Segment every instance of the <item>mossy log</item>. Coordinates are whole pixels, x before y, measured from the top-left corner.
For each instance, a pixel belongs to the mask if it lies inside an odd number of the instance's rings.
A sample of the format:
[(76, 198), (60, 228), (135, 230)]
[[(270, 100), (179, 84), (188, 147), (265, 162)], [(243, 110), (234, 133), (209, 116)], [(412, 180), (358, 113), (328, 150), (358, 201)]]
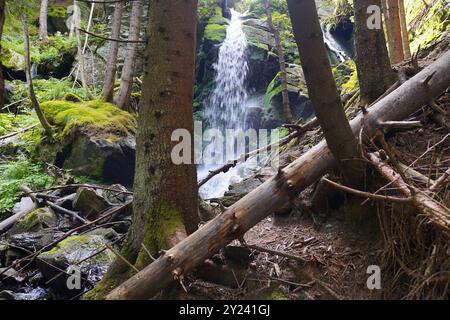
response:
[[(220, 215), (179, 243), (140, 272), (112, 291), (106, 298), (111, 299), (146, 299), (150, 298), (176, 280), (181, 281), (185, 274), (202, 264), (206, 259), (233, 240), (241, 238), (248, 230), (276, 209), (295, 198), (298, 193), (316, 181), (336, 164), (324, 140), (323, 141), (317, 145), (284, 169), (280, 170), (278, 174), (244, 197)], [(450, 84), (450, 50), (439, 59), (371, 107), (366, 114), (361, 114), (351, 121), (352, 129), (356, 136), (364, 128), (364, 136), (373, 137), (380, 122), (402, 120), (426, 104), (446, 90)]]

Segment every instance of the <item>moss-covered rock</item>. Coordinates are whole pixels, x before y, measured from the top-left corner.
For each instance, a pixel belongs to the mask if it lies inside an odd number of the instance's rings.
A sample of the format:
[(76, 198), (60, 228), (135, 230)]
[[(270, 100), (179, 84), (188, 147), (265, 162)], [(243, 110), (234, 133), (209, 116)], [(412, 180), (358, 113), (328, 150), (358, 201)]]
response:
[(135, 133), (137, 124), (135, 116), (127, 112), (122, 110), (111, 104), (100, 100), (95, 100), (87, 102), (77, 103), (66, 101), (50, 101), (41, 104), (41, 107), (50, 124), (58, 127), (57, 137), (61, 140), (63, 140), (76, 130), (86, 133), (92, 134), (106, 139), (113, 140)]
[(55, 213), (51, 209), (45, 208), (39, 208), (28, 214), (22, 218), (18, 220), (16, 224), (17, 228), (19, 228), (24, 231), (36, 231), (38, 228), (56, 226), (57, 220)]
[(132, 184), (134, 174), (135, 152), (135, 143), (136, 119), (134, 115), (122, 110), (111, 104), (98, 100), (77, 103), (66, 101), (53, 101), (42, 103), (42, 108), (50, 124), (56, 127), (56, 142), (42, 141), (37, 147), (37, 152), (41, 159), (67, 169), (73, 170), (75, 174), (115, 183), (120, 183), (128, 186)]
[(204, 33), (204, 37), (205, 39), (217, 44), (220, 43), (225, 39), (227, 26), (227, 21), (222, 15), (222, 9), (218, 6), (214, 9), (214, 13), (208, 21)]
[(50, 285), (55, 288), (62, 290), (63, 292), (68, 290), (66, 283), (67, 275), (61, 272), (61, 270), (68, 271), (70, 267), (77, 266), (81, 273), (82, 278), (92, 283), (99, 281), (115, 258), (114, 253), (108, 249), (105, 250), (109, 238), (111, 240), (118, 238), (116, 233), (111, 229), (98, 229), (96, 231), (81, 235), (74, 235), (62, 241), (49, 251), (40, 254), (37, 259), (37, 265), (47, 281), (51, 280)]

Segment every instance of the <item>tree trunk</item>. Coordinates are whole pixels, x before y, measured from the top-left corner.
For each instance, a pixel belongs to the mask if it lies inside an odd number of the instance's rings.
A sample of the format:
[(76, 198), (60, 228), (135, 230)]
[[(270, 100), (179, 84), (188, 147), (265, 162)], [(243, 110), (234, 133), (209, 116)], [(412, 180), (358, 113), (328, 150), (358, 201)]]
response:
[[(0, 0), (0, 56), (1, 54), (1, 49), (2, 51), (1, 42), (3, 32), (3, 28), (5, 19), (5, 8), (6, 0)], [(2, 65), (0, 61), (0, 107), (1, 109), (4, 105), (6, 96), (5, 91), (5, 85), (3, 76)]]
[(279, 32), (273, 24), (272, 17), (271, 8), (270, 10), (269, 0), (264, 0), (264, 4), (267, 17), (267, 21), (270, 29), (273, 35), (274, 35), (275, 45), (278, 57), (280, 69), (280, 78), (282, 89), (282, 97), (283, 111), (286, 123), (293, 123), (293, 118), (289, 99), (289, 95), (287, 81), (287, 77), (286, 64), (285, 59), (284, 50), (282, 46)]
[(294, 35), (299, 49), (300, 57), (309, 95), (317, 118), (323, 131), (330, 150), (340, 163), (347, 183), (358, 185), (364, 173), (364, 167), (359, 155), (357, 143), (345, 114), (333, 76), (326, 49), (316, 7), (314, 0), (287, 0), (288, 8), (292, 23)]
[[(119, 42), (115, 41), (111, 41), (110, 45), (110, 49), (108, 61), (107, 65), (108, 67), (106, 71), (102, 95), (103, 100), (109, 102), (113, 102), (114, 84), (115, 84), (117, 68), (117, 59), (119, 46)], [(123, 11), (123, 3), (121, 2), (116, 3), (112, 20), (112, 26), (111, 39), (119, 39), (120, 37), (121, 23)]]
[(39, 17), (39, 38), (41, 41), (46, 40), (47, 36), (48, 36), (47, 19), (48, 4), (48, 0), (41, 0), (40, 12)]
[[(192, 106), (194, 83), (197, 12), (197, 0), (167, 0), (151, 2), (148, 34), (150, 38), (145, 53), (146, 61), (142, 95), (139, 108), (138, 124), (136, 170), (134, 186), (134, 211), (133, 222), (121, 254), (140, 270), (151, 262), (147, 250), (156, 256), (161, 249), (169, 249), (188, 234), (196, 231), (198, 223), (198, 195), (196, 164), (174, 164), (171, 158), (171, 151), (176, 143), (170, 140), (175, 129), (182, 129), (193, 138), (193, 111)], [(85, 298), (100, 298), (130, 275), (129, 267), (120, 260), (116, 260), (104, 278), (93, 292), (89, 293)]]
[(78, 54), (77, 52), (78, 62), (78, 71), (79, 71), (83, 89), (87, 98), (92, 100), (93, 97), (89, 89), (87, 80), (86, 75), (85, 66), (84, 53), (81, 41), (80, 27), (81, 15), (80, 9), (78, 5), (76, 0), (74, 2), (74, 14), (73, 14), (75, 34), (76, 36), (77, 46)]
[(411, 54), (409, 42), (409, 33), (408, 28), (404, 3), (404, 0), (398, 0), (399, 2), (399, 11), (401, 27), (402, 35), (403, 51), (404, 55), (404, 59), (408, 60), (411, 59)]
[[(122, 71), (119, 95), (117, 102), (117, 105), (122, 109), (127, 110), (129, 107), (131, 96), (136, 57), (139, 45), (137, 42), (131, 42), (133, 43), (128, 43), (126, 56)], [(143, 8), (143, 4), (142, 0), (137, 0), (132, 3), (132, 8), (130, 24), (130, 31), (129, 35), (128, 40), (132, 41), (138, 41), (139, 39), (142, 12)]]
[(388, 29), (390, 29), (389, 34), (393, 38), (389, 40), (392, 44), (392, 50), (390, 53), (391, 63), (394, 64), (400, 63), (404, 60), (403, 45), (401, 25), (399, 11), (399, 0), (387, 0), (388, 8), (388, 15), (386, 23)]
[(395, 75), (391, 68), (382, 25), (380, 29), (369, 29), (367, 21), (371, 17), (367, 12), (368, 7), (374, 5), (380, 7), (380, 0), (354, 0), (355, 12), (355, 18), (356, 34), (355, 39), (356, 61), (361, 97), (361, 101), (363, 105), (369, 104), (373, 102), (385, 92), (395, 81)]
[[(117, 288), (108, 295), (106, 299), (146, 299), (151, 297), (201, 264), (209, 257), (233, 240), (242, 237), (248, 230), (270, 214), (277, 208), (284, 205), (313, 183), (334, 166), (334, 158), (327, 147), (326, 142), (322, 141), (273, 177), (238, 201), (224, 212), (171, 249), (136, 275)], [(396, 90), (373, 105), (364, 116), (360, 114), (351, 121), (352, 131), (358, 135), (364, 122), (364, 132), (369, 138), (374, 136), (379, 122), (404, 119), (446, 90), (450, 84), (450, 51), (431, 65), (403, 84)], [(428, 83), (423, 81), (432, 76)]]
[(29, 42), (28, 28), (27, 17), (23, 12), (22, 17), (22, 25), (24, 37), (24, 49), (25, 69), (26, 77), (28, 88), (29, 98), (31, 101), (32, 106), (36, 113), (40, 122), (46, 133), (50, 138), (53, 136), (53, 131), (50, 125), (46, 119), (44, 114), (41, 109), (38, 101), (35, 94), (32, 80), (31, 71), (30, 53)]

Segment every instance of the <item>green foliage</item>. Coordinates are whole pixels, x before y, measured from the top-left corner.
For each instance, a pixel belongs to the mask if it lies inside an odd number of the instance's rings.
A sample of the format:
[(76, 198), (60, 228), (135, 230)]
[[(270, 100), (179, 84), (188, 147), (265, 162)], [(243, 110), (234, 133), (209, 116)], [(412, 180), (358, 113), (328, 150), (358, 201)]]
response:
[(324, 25), (332, 29), (336, 28), (340, 21), (341, 23), (342, 19), (344, 19), (352, 15), (353, 15), (353, 7), (352, 3), (348, 0), (327, 0), (323, 2), (328, 2), (327, 5), (328, 5), (335, 8), (333, 13), (329, 16), (325, 17), (323, 21)]
[(199, 0), (198, 5), (198, 13), (201, 18), (208, 17), (212, 16), (214, 13), (219, 3), (218, 4), (218, 0)]
[(338, 87), (341, 88), (343, 93), (348, 93), (352, 92), (357, 89), (359, 85), (357, 71), (355, 62), (352, 60), (348, 60), (339, 64), (332, 68), (334, 78)]
[(11, 113), (0, 113), (0, 136), (5, 135), (16, 130), (19, 130), (37, 123), (36, 118), (29, 113), (22, 114), (18, 115), (15, 115)]
[(87, 102), (77, 103), (66, 101), (49, 101), (41, 104), (41, 107), (50, 124), (55, 125), (59, 128), (55, 138), (62, 140), (71, 134), (73, 129), (77, 128), (86, 132), (97, 134), (107, 135), (106, 139), (117, 137), (123, 137), (130, 133), (135, 133), (137, 125), (135, 116), (127, 112), (122, 110), (111, 104), (98, 100), (95, 100)]
[(410, 46), (412, 52), (416, 52), (419, 47), (423, 48), (440, 38), (449, 27), (450, 21), (450, 9), (444, 0), (439, 0), (427, 11), (426, 7), (423, 1), (409, 0), (405, 0), (405, 7), (408, 24), (413, 27), (410, 32)]
[(1, 165), (0, 166), (0, 216), (4, 215), (10, 211), (15, 203), (20, 197), (20, 185), (26, 185), (33, 189), (40, 189), (48, 187), (53, 182), (53, 178), (45, 173), (41, 164), (33, 162), (24, 156), (20, 156), (17, 160)]
[(282, 88), (280, 84), (278, 82), (280, 78), (281, 74), (279, 72), (269, 84), (266, 91), (264, 99), (264, 109), (265, 113), (269, 113), (271, 110), (270, 111), (272, 100), (273, 98), (282, 92)]
[[(32, 63), (43, 64), (50, 66), (56, 67), (62, 63), (65, 54), (74, 55), (76, 54), (76, 43), (75, 38), (70, 39), (66, 35), (58, 34), (49, 37), (44, 41), (38, 41), (37, 33), (36, 35), (30, 37), (31, 44), (30, 47), (30, 58)], [(3, 65), (9, 68), (18, 70), (23, 69), (24, 63), (24, 49), (22, 32), (17, 33), (17, 31), (9, 33), (7, 31), (2, 38), (2, 50), (1, 61)]]
[[(46, 101), (64, 99), (65, 96), (71, 94), (76, 96), (83, 100), (86, 99), (84, 91), (82, 88), (76, 87), (72, 89), (72, 82), (68, 79), (59, 79), (51, 78), (49, 79), (34, 79), (33, 83), (36, 95), (39, 101)], [(27, 85), (25, 82), (18, 80), (9, 82), (13, 89), (15, 95), (14, 100), (19, 100), (28, 97), (27, 89)]]
[(50, 5), (48, 9), (48, 14), (47, 12), (48, 17), (66, 18), (68, 16), (67, 9), (64, 7), (58, 6), (54, 6)]

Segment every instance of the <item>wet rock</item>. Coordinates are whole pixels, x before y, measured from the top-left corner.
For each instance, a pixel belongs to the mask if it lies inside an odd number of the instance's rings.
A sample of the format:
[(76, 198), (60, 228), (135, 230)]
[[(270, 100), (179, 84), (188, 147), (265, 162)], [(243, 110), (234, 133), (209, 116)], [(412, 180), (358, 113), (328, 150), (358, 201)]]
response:
[(18, 272), (19, 271), (13, 270), (15, 269), (0, 268), (0, 280), (3, 284), (7, 286), (18, 285), (24, 282), (26, 278), (26, 275)]
[(0, 293), (0, 300), (45, 300), (49, 298), (49, 294), (48, 291), (43, 288), (40, 287), (34, 288), (27, 287), (22, 289), (18, 292), (14, 292), (9, 290), (5, 290), (1, 292)]
[[(116, 204), (122, 204), (132, 199), (132, 195), (128, 194), (128, 189), (125, 187), (119, 184), (114, 184), (109, 187), (110, 190), (102, 190), (102, 195), (109, 203)], [(114, 191), (114, 190), (118, 190), (119, 191)]]
[(12, 213), (15, 214), (20, 212), (29, 211), (31, 212), (32, 211), (36, 208), (36, 206), (30, 197), (22, 197), (20, 201), (15, 204), (12, 210)]
[(93, 220), (97, 218), (99, 213), (111, 205), (92, 188), (87, 188), (83, 187), (78, 189), (78, 190), (73, 201), (73, 205), (74, 209), (81, 212), (82, 216), (90, 220)]
[[(40, 208), (33, 211), (17, 221), (5, 235), (8, 244), (12, 246), (14, 252), (18, 253), (18, 248), (23, 248), (26, 253), (26, 250), (31, 251), (38, 250), (53, 242), (60, 233), (57, 229), (60, 221), (66, 219), (64, 218), (59, 219), (54, 212), (54, 211), (48, 208)], [(12, 251), (10, 247), (8, 251)]]
[(100, 280), (106, 272), (108, 268), (115, 258), (114, 253), (107, 249), (105, 250), (107, 242), (117, 239), (117, 233), (111, 229), (99, 229), (85, 234), (72, 236), (64, 240), (51, 250), (40, 254), (37, 259), (37, 266), (47, 281), (51, 280), (50, 283), (52, 287), (59, 292), (71, 292), (67, 286), (68, 275), (63, 272), (69, 272), (73, 274), (74, 267), (78, 269), (81, 275), (81, 281), (83, 286), (88, 282), (93, 284)]
[(262, 183), (260, 180), (253, 177), (244, 180), (238, 183), (230, 185), (229, 190), (230, 191), (225, 192), (225, 196), (245, 195), (252, 191), (261, 185)]

